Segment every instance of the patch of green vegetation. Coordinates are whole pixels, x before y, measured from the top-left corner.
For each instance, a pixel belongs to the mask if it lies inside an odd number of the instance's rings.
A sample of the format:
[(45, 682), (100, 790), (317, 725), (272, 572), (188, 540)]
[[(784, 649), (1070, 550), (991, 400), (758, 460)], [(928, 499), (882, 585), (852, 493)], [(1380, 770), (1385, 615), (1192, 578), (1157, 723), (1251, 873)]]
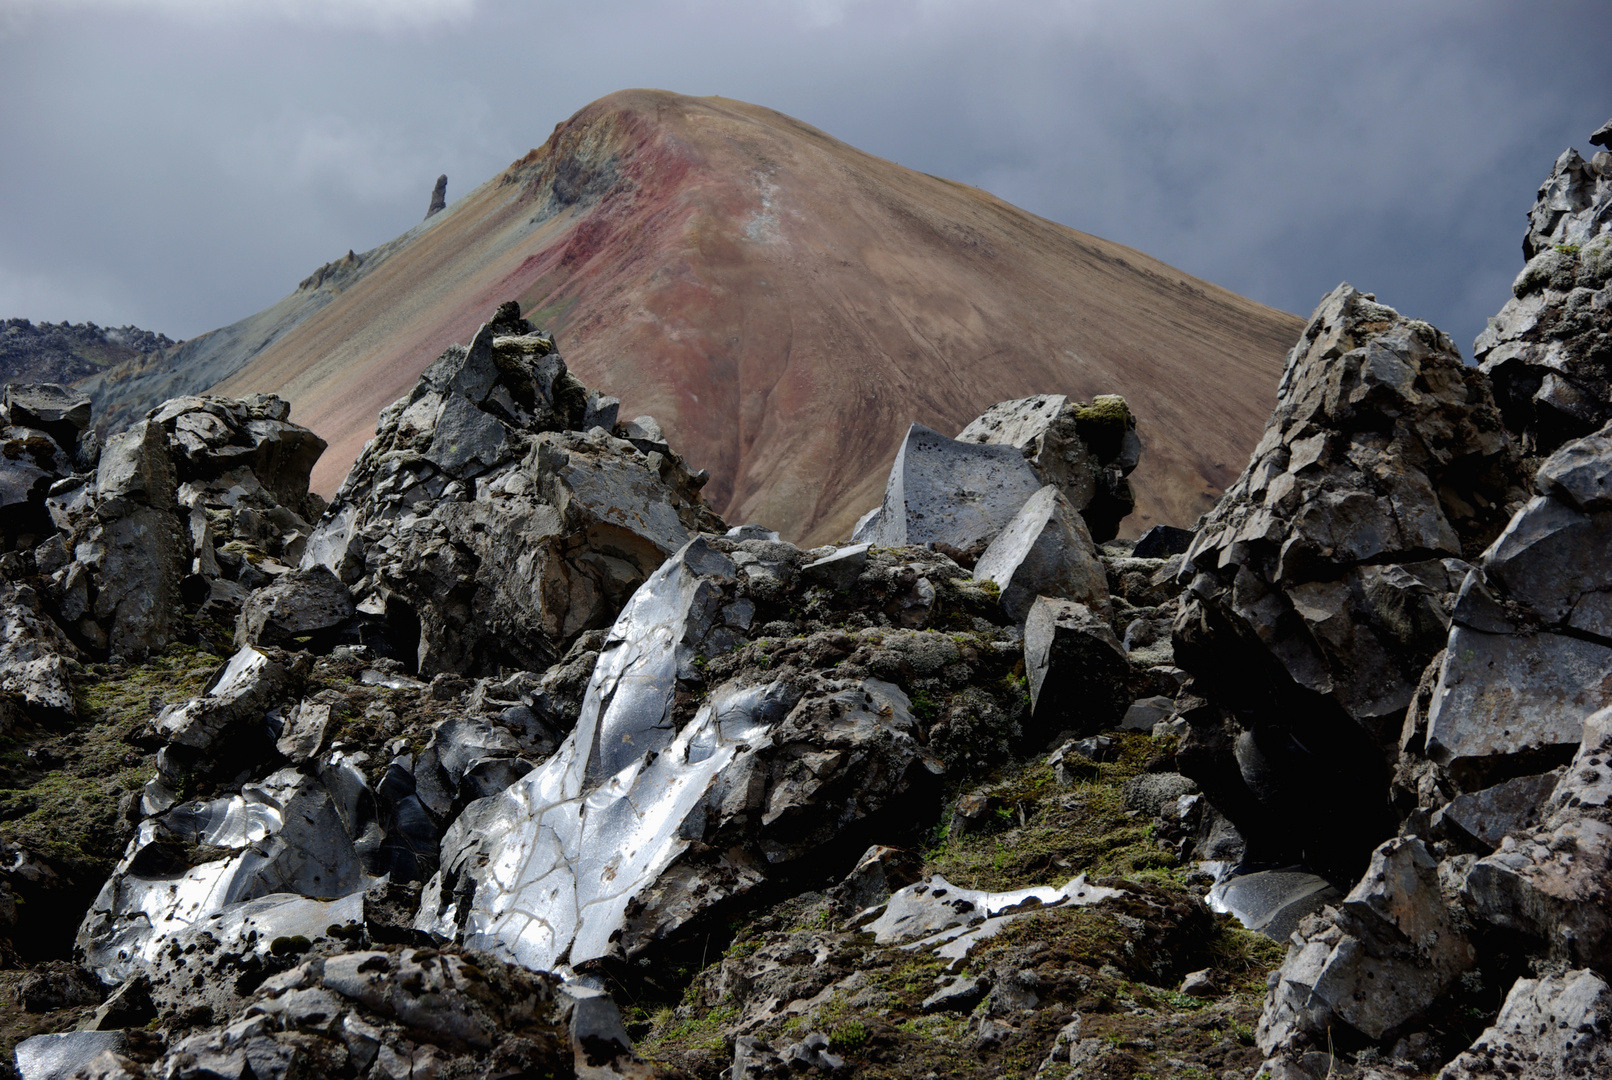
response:
[(138, 792), (152, 773), (152, 758), (133, 739), (164, 706), (199, 695), (220, 664), (218, 657), (188, 645), (175, 645), (141, 664), (80, 669), (74, 679), (79, 718), (51, 730), (20, 726), (0, 743), (0, 838), (22, 844), (74, 874), (104, 874), (120, 852), (119, 803), (126, 793)]
[(1567, 254), (1578, 254), (1580, 250), (1580, 245), (1568, 243), (1554, 245), (1554, 250), (1560, 253)]
[(1107, 425), (1127, 426), (1132, 422), (1132, 415), (1123, 397), (1119, 395), (1096, 395), (1090, 404), (1074, 403), (1074, 417), (1078, 424)]
[(1118, 735), (1119, 760), (1103, 763), (1072, 760), (1065, 771), (1085, 775), (1072, 786), (1061, 785), (1043, 760), (1000, 769), (993, 781), (975, 790), (989, 798), (996, 812), (990, 816), (997, 827), (980, 834), (946, 838), (944, 845), (928, 852), (935, 869), (956, 884), (972, 888), (1011, 889), (1036, 884), (1059, 886), (1083, 871), (1090, 876), (1119, 876), (1179, 887), (1176, 859), (1146, 835), (1147, 823), (1126, 814), (1120, 790), (1124, 781), (1142, 772), (1146, 762), (1158, 753), (1158, 745), (1147, 735)]

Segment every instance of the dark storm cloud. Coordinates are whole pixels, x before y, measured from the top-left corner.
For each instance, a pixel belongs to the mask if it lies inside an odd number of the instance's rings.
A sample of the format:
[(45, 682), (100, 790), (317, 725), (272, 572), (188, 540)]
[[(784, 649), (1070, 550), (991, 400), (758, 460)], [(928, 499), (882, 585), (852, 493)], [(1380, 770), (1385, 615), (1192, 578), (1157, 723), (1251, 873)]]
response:
[(497, 3), (460, 0), (0, 0), (0, 315), (136, 324), (188, 336), (267, 306), (322, 261), (388, 240), (422, 216), (433, 177), (446, 170), (454, 199), (542, 141), (553, 125), (596, 97), (629, 85), (735, 97), (774, 107), (909, 167), (979, 185), (1040, 215), (1134, 246), (1211, 281), (1301, 315), (1343, 278), (1448, 330), (1465, 349), (1519, 268), (1523, 216), (1555, 156), (1612, 114), (1612, 22), (1603, 3), (1237, 3), (859, 2)]

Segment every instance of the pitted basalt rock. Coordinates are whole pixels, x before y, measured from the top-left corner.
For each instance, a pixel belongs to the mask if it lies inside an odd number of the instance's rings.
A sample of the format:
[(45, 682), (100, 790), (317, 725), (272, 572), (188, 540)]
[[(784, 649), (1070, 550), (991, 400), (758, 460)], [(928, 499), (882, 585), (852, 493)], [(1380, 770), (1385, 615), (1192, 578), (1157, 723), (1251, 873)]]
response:
[(1510, 990), (1496, 1020), (1469, 1049), (1439, 1071), (1439, 1080), (1477, 1080), (1504, 1075), (1522, 1080), (1558, 1080), (1605, 1075), (1612, 1071), (1612, 988), (1594, 971), (1579, 969), (1537, 979), (1519, 979)]
[(1453, 614), (1453, 624), (1427, 710), (1425, 755), (1448, 775), (1445, 787), (1471, 792), (1512, 774), (1561, 763), (1578, 743), (1586, 717), (1612, 702), (1612, 581), (1603, 554), (1612, 538), (1612, 507), (1602, 490), (1601, 476), (1612, 468), (1612, 440), (1606, 431), (1565, 444), (1540, 467), (1534, 486), (1539, 493), (1518, 512), (1463, 583)]
[(1608, 906), (1608, 886), (1612, 879), (1612, 709), (1601, 709), (1583, 722), (1580, 748), (1541, 810), (1542, 823), (1506, 834), (1495, 853), (1478, 860), (1466, 874), (1461, 893), (1476, 919), (1526, 934), (1540, 940), (1553, 958), (1569, 964), (1605, 970), (1612, 962), (1612, 912)]
[(33, 589), (0, 579), (0, 732), (11, 725), (14, 707), (39, 721), (61, 716), (73, 717), (77, 711), (68, 662), (79, 652), (44, 612)]
[(1174, 661), (1194, 675), (1194, 691), (1237, 717), (1223, 728), (1208, 719), (1192, 728), (1181, 763), (1267, 860), (1304, 859), (1324, 872), (1350, 877), (1392, 825), (1386, 810), (1386, 761), (1424, 667), (1445, 643), (1450, 607), (1468, 565), (1495, 537), (1522, 496), (1517, 454), (1480, 373), (1464, 366), (1447, 337), (1344, 285), (1325, 298), (1288, 359), (1271, 422), (1247, 469), (1203, 521), (1184, 562), (1194, 577), (1174, 627)]
[(961, 553), (983, 549), (1043, 484), (1021, 453), (1012, 446), (955, 441), (914, 422), (899, 449), (888, 478), (883, 502), (866, 538), (883, 546), (913, 546), (942, 544)]
[(1268, 1055), (1303, 1049), (1309, 1040), (1324, 1040), (1333, 1021), (1342, 1021), (1373, 1040), (1422, 1014), (1476, 958), (1473, 948), (1455, 927), (1440, 888), (1437, 862), (1417, 839), (1389, 841), (1374, 852), (1367, 873), (1339, 906), (1302, 922), (1265, 1005), (1257, 1035), (1261, 1050)]

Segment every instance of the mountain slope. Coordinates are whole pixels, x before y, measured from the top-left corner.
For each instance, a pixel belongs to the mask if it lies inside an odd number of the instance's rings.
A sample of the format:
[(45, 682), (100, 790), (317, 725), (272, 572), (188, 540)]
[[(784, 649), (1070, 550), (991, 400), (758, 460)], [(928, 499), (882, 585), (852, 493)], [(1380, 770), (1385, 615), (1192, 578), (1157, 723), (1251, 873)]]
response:
[(272, 329), (229, 327), (230, 349), (191, 343), (214, 356), (207, 378), (221, 394), (277, 391), (332, 445), (313, 477), (316, 489), (332, 491), (373, 429), (374, 419), (450, 341), (465, 341), (499, 301), (517, 297), (534, 321), (554, 331), (566, 359), (583, 381), (622, 398), (622, 417), (652, 413), (693, 464), (711, 470), (707, 499), (731, 521), (761, 521), (800, 541), (842, 538), (879, 496), (886, 469), (910, 420), (953, 433), (993, 401), (1039, 393), (1124, 393), (1138, 416), (1145, 449), (1130, 532), (1158, 522), (1188, 525), (1239, 471), (1268, 416), (1283, 356), (1303, 322), (1177, 271), (1141, 253), (1038, 218), (977, 189), (925, 175), (868, 155), (775, 111), (728, 100), (633, 89), (603, 98), (558, 127), (547, 143), (448, 208), (336, 276), (280, 303)]

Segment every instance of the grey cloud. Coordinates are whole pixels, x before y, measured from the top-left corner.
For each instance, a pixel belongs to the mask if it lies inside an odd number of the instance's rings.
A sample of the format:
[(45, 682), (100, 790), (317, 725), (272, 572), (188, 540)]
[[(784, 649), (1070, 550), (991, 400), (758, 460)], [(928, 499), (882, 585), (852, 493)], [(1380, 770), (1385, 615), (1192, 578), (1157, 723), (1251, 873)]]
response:
[[(919, 2), (480, 3), (417, 0), (412, 20), (318, 19), (297, 0), (267, 5), (256, 16), (199, 0), (101, 0), (63, 9), (36, 7), (0, 26), (0, 192), (0, 314), (134, 323), (189, 336), (266, 306), (322, 261), (385, 241), (418, 220), (437, 172), (449, 173), (451, 200), (539, 143), (559, 120), (605, 92), (640, 85), (741, 98), (787, 112), (875, 154), (985, 188), (1042, 216), (1134, 246), (1209, 280), (1301, 315), (1342, 278), (1450, 331), (1463, 348), (1501, 302), (1518, 267), (1524, 213), (1556, 154), (1612, 115), (1611, 26), (1601, 2), (1520, 5), (1462, 0), (1420, 4)], [(349, 0), (348, 14), (375, 8), (368, 0)]]

